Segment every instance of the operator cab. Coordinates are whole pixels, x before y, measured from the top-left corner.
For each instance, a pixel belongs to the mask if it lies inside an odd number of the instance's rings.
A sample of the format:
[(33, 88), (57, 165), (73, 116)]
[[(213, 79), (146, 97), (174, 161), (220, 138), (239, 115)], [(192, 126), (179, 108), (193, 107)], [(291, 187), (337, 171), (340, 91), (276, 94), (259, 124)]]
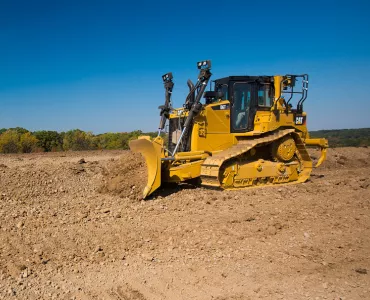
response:
[(254, 119), (255, 115), (258, 110), (270, 110), (273, 103), (274, 87), (273, 80), (274, 76), (231, 76), (215, 80), (215, 92), (222, 94), (222, 100), (229, 100), (230, 104), (230, 128), (233, 133), (252, 131), (254, 126)]

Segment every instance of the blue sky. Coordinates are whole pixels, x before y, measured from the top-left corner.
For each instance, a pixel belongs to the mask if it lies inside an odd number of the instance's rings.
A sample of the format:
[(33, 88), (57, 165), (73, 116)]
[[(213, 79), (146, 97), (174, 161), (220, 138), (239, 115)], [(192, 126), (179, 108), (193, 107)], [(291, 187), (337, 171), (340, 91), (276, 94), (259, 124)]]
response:
[(367, 89), (370, 69), (370, 1), (361, 0), (345, 1), (195, 1), (99, 1), (12, 1), (0, 0), (0, 128), (21, 126), (31, 130), (51, 130), (64, 131), (76, 128), (96, 133), (129, 131), (139, 129), (146, 131), (156, 131), (159, 120), (159, 105), (163, 104), (164, 92), (161, 75), (169, 71), (173, 72), (175, 84), (173, 100), (175, 106), (182, 106), (187, 93), (186, 79), (190, 78), (195, 82), (197, 74), (196, 61), (211, 59), (213, 79), (230, 75), (263, 75), (306, 73), (310, 74), (310, 88), (305, 106), (309, 130), (370, 127), (370, 97)]

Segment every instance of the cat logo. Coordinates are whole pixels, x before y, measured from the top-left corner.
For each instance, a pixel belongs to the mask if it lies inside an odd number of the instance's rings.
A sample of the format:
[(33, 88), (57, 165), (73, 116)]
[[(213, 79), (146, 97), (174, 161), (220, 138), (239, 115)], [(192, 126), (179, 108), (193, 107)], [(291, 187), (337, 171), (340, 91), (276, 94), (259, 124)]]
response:
[(295, 125), (303, 125), (305, 122), (305, 116), (295, 116)]

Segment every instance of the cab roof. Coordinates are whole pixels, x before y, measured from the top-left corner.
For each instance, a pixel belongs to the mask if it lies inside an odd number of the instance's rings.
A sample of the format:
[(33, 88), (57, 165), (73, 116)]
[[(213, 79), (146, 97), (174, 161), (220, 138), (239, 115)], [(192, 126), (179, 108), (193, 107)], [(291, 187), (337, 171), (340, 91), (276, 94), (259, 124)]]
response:
[(245, 75), (247, 76), (230, 76), (214, 80), (215, 83), (218, 84), (226, 84), (231, 81), (257, 81), (265, 83), (268, 83), (273, 82), (274, 78), (274, 76), (263, 75), (261, 76), (251, 76)]

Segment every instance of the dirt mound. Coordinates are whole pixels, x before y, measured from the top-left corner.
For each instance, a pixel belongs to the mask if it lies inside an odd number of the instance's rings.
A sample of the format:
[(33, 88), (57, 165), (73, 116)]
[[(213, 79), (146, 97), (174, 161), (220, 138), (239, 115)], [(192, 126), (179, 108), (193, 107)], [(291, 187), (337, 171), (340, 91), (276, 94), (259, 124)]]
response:
[[(349, 147), (345, 148), (329, 148), (327, 155), (327, 160), (325, 161), (323, 166), (330, 169), (361, 167), (369, 166), (370, 162), (370, 148), (364, 147)], [(312, 150), (314, 151), (310, 153), (315, 157), (319, 157), (320, 155), (319, 151)]]
[(99, 192), (104, 193), (108, 193), (114, 195), (118, 195), (122, 198), (128, 198), (131, 200), (141, 200), (143, 190), (147, 182), (147, 170), (144, 158), (141, 154), (128, 151), (123, 154), (118, 161), (114, 160), (109, 162), (103, 173), (104, 177), (103, 182), (99, 189)]
[(25, 159), (20, 157), (8, 162), (9, 168), (4, 164), (0, 165), (1, 193), (1, 197), (8, 201), (16, 203), (19, 201), (33, 201), (46, 196), (57, 195), (61, 196), (66, 194), (75, 195), (81, 193), (86, 194), (94, 192), (96, 188), (95, 182), (100, 181), (103, 166), (98, 162), (91, 159), (80, 163), (81, 159), (75, 158), (72, 160), (55, 163), (58, 160), (48, 160), (47, 158), (41, 167), (33, 155), (29, 157)]

